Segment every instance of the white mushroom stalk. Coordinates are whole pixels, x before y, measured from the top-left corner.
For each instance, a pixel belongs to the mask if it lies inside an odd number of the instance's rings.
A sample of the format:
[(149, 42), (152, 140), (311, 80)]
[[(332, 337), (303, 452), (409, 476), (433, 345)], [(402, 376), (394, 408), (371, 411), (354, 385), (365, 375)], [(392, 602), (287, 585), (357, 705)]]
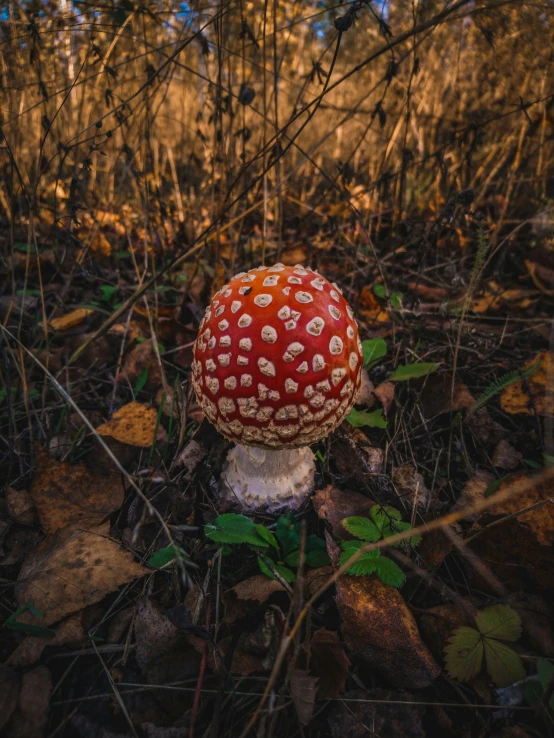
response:
[(238, 444), (229, 454), (223, 471), (221, 490), (223, 496), (245, 508), (271, 511), (297, 508), (313, 490), (315, 462), (310, 446), (328, 435), (349, 413), (361, 381), (362, 349), (354, 316), (338, 287), (308, 268), (277, 266), (262, 267), (237, 275), (215, 295), (203, 318), (195, 345), (192, 380), (198, 400), (206, 416), (224, 436)]

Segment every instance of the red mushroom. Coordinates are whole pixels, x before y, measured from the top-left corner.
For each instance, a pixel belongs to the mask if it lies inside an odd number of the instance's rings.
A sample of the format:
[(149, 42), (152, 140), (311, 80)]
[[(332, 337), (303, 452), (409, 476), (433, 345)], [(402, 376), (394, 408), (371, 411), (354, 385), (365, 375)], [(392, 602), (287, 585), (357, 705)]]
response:
[(339, 288), (309, 268), (277, 265), (270, 267), (263, 266), (236, 275), (215, 295), (202, 320), (194, 349), (192, 381), (199, 402), (206, 416), (224, 436), (238, 445), (230, 451), (222, 475), (222, 493), (245, 507), (272, 510), (282, 507), (296, 508), (313, 489), (314, 455), (308, 447), (329, 434), (349, 413), (361, 380), (362, 348), (354, 315)]

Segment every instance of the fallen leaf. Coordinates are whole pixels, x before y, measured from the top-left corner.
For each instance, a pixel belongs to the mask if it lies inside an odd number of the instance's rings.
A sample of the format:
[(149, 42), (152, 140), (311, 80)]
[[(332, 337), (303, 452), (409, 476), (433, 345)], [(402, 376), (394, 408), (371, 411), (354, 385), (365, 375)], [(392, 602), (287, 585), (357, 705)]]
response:
[(160, 386), (162, 380), (161, 369), (155, 352), (153, 348), (153, 341), (150, 339), (135, 346), (125, 358), (123, 374), (131, 385), (135, 385), (143, 372), (147, 373), (146, 381), (143, 386), (149, 389), (154, 389)]
[(36, 463), (36, 473), (30, 491), (30, 495), (37, 509), (40, 522), (45, 532), (50, 534), (66, 526), (79, 524), (81, 528), (88, 529), (100, 525), (104, 519), (120, 508), (124, 500), (124, 488), (120, 476), (115, 474), (104, 475), (91, 472), (83, 463), (71, 464), (54, 460), (44, 450), (37, 446)]
[(523, 457), (520, 452), (516, 451), (510, 443), (504, 439), (501, 439), (498, 443), (494, 450), (491, 460), (492, 466), (503, 469), (511, 470), (517, 467)]
[(297, 246), (293, 246), (283, 250), (281, 254), (281, 262), (288, 266), (293, 266), (305, 263), (306, 259), (306, 251), (304, 247)]
[(135, 655), (138, 666), (149, 683), (160, 684), (189, 678), (196, 675), (199, 661), (199, 654), (190, 644), (186, 634), (173, 624), (166, 614), (147, 597), (140, 600), (137, 610), (134, 626), (136, 641)]
[(336, 582), (336, 600), (342, 622), (341, 629), (346, 644), (351, 654), (362, 659), (396, 686), (419, 689), (430, 685), (440, 672), (440, 668), (419, 635), (416, 622), (398, 590), (383, 584), (377, 577), (371, 576), (360, 577), (344, 576)]
[(257, 610), (260, 604), (268, 600), (270, 596), (276, 592), (281, 592), (285, 591), (283, 586), (276, 580), (270, 579), (266, 576), (260, 574), (247, 578), (223, 594), (222, 598), (225, 610), (224, 622), (229, 623), (233, 622), (238, 618)]
[(538, 361), (541, 361), (537, 370), (523, 382), (518, 382), (505, 388), (500, 397), (500, 407), (509, 414), (525, 414), (554, 415), (554, 352), (544, 352), (535, 357), (524, 366), (524, 370), (529, 368)]
[(363, 431), (348, 424), (344, 423), (340, 430), (332, 436), (330, 452), (333, 456), (338, 469), (344, 478), (344, 482), (354, 487), (365, 488), (368, 483), (368, 477), (383, 473), (384, 454), (382, 449), (373, 445)]
[(97, 229), (89, 243), (89, 250), (96, 258), (108, 258), (111, 254), (111, 245), (104, 233)]
[(86, 645), (86, 634), (83, 625), (82, 612), (78, 612), (61, 621), (56, 627), (55, 635), (51, 638), (39, 636), (28, 636), (23, 639), (9, 657), (6, 663), (12, 666), (19, 667), (28, 666), (38, 662), (46, 646), (69, 646), (76, 647)]
[(296, 708), (300, 723), (305, 726), (309, 724), (313, 716), (315, 704), (316, 693), (318, 678), (310, 675), (307, 671), (299, 669), (293, 669), (289, 676), (290, 689), (292, 700)]
[(474, 406), (476, 401), (464, 383), (460, 381), (455, 382), (453, 396), (452, 393), (452, 376), (447, 374), (441, 375), (434, 374), (430, 376), (427, 380), (421, 393), (421, 400), (424, 416), (428, 419), (452, 411), (456, 412), (464, 409), (468, 409)]
[(10, 722), (7, 727), (6, 738), (42, 738), (47, 723), (49, 702), (52, 689), (52, 680), (49, 670), (43, 666), (39, 666), (22, 676), (17, 708), (13, 714)]
[[(436, 529), (425, 534), (417, 550), (418, 556), (425, 564), (427, 568), (437, 568), (453, 550), (453, 543), (451, 538), (441, 529)], [(454, 524), (454, 528), (458, 534), (461, 532), (460, 525)]]
[(86, 318), (94, 312), (94, 309), (83, 308), (79, 308), (67, 314), (50, 320), (49, 324), (53, 330), (64, 331), (77, 326), (84, 322)]
[[(150, 571), (134, 562), (133, 555), (108, 537), (109, 524), (86, 532), (77, 526), (68, 526), (49, 536), (29, 552), (20, 570), (15, 590), (19, 608), (32, 603), (42, 614), (40, 625), (49, 625), (86, 606), (99, 601), (122, 585), (146, 574)], [(31, 622), (30, 616), (22, 615), (20, 621)]]
[(337, 699), (346, 690), (346, 681), (349, 675), (350, 661), (347, 656), (336, 632), (320, 628), (313, 635), (308, 647), (310, 658), (310, 674), (318, 677), (317, 694), (318, 699)]
[(374, 393), (378, 400), (382, 403), (385, 416), (388, 414), (394, 400), (395, 384), (391, 382), (383, 382), (375, 388)]
[(14, 521), (22, 525), (33, 525), (36, 520), (36, 509), (32, 498), (26, 490), (16, 490), (8, 486), (5, 490), (5, 499), (8, 514)]
[(382, 308), (374, 295), (372, 286), (365, 284), (361, 291), (359, 301), (360, 306), (359, 311), (361, 315), (371, 323), (376, 322), (388, 322), (390, 318), (387, 311)]
[(362, 369), (361, 378), (361, 383), (356, 395), (355, 400), (355, 405), (363, 405), (368, 408), (371, 408), (375, 403), (374, 390), (374, 386), (370, 379), (366, 369)]
[[(554, 588), (554, 503), (550, 501), (554, 495), (553, 480), (536, 484), (526, 489), (529, 479), (526, 473), (518, 473), (501, 482), (495, 493), (500, 493), (509, 487), (514, 490), (514, 495), (491, 508), (477, 520), (470, 533), (479, 533), (469, 544), (474, 552), (482, 558), (484, 564), (489, 567), (503, 584), (514, 589), (535, 587), (541, 590)], [(516, 515), (510, 519), (491, 526), (483, 533), (478, 532), (491, 521), (496, 522), (497, 516), (507, 516)], [(525, 508), (545, 500), (544, 505), (522, 513)]]
[(554, 491), (554, 481), (538, 482), (529, 488), (529, 477), (526, 472), (512, 475), (501, 483), (495, 492), (496, 495), (510, 487), (514, 495), (488, 510), (490, 515), (508, 515), (516, 513), (530, 506), (542, 501), (546, 503), (533, 510), (517, 515), (517, 520), (530, 528), (538, 543), (544, 546), (552, 546), (554, 542)]
[(353, 538), (343, 526), (341, 521), (348, 517), (355, 516), (367, 517), (371, 508), (375, 505), (374, 501), (356, 492), (348, 490), (340, 490), (331, 484), (321, 490), (317, 490), (312, 498), (312, 503), (316, 512), (321, 519), (326, 521), (331, 527), (333, 537), (344, 540), (352, 540)]
[(342, 700), (330, 708), (328, 718), (332, 738), (367, 738), (371, 736), (382, 738), (426, 738), (429, 734), (423, 729), (422, 721), (427, 707), (419, 703), (410, 693), (380, 689), (365, 690), (357, 689), (346, 694)]
[(470, 429), (478, 441), (487, 445), (496, 443), (508, 434), (506, 430), (498, 423), (491, 418), (486, 408), (482, 407), (468, 415), (465, 421), (466, 426)]
[(477, 608), (470, 599), (436, 606), (427, 609), (423, 614), (418, 617), (419, 626), (422, 637), (436, 660), (440, 663), (443, 661), (443, 653), (447, 642), (455, 629), (461, 627), (472, 627), (474, 623), (474, 616)]
[(0, 731), (8, 723), (17, 705), (21, 679), (20, 675), (6, 665), (0, 663)]
[(410, 462), (408, 462), (394, 468), (392, 474), (392, 482), (395, 487), (400, 498), (410, 510), (414, 504), (420, 510), (427, 510), (432, 500), (432, 492), (427, 488), (423, 477)]
[[(480, 502), (484, 499), (486, 491), (494, 480), (495, 482), (495, 476), (489, 472), (480, 470), (471, 478), (467, 481), (458, 499), (452, 507), (451, 511), (453, 512), (471, 507), (475, 504)], [(470, 512), (465, 519), (472, 521), (476, 519), (476, 515)]]
[(449, 293), (447, 289), (440, 287), (434, 287), (418, 282), (409, 282), (406, 286), (411, 291), (416, 293), (424, 300), (435, 302), (439, 302), (447, 297)]
[(158, 414), (155, 408), (134, 401), (123, 406), (114, 413), (109, 421), (99, 426), (96, 430), (98, 434), (105, 438), (111, 438), (123, 444), (145, 448), (151, 447), (155, 440), (165, 440), (166, 434), (164, 427), (157, 420)]

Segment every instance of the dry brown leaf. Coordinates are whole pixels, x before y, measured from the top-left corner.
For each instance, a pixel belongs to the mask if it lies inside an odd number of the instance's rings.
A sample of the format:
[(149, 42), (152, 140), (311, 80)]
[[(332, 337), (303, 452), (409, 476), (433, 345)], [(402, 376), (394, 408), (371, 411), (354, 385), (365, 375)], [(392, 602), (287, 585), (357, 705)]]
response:
[(382, 403), (384, 411), (385, 416), (387, 415), (394, 400), (395, 384), (392, 382), (384, 382), (375, 388), (374, 393), (378, 400)]
[(501, 483), (494, 494), (498, 494), (510, 487), (514, 495), (488, 510), (490, 515), (508, 515), (513, 514), (537, 503), (546, 502), (541, 506), (530, 511), (517, 515), (517, 520), (530, 528), (538, 543), (544, 546), (554, 546), (554, 484), (552, 480), (536, 484), (532, 487), (528, 486), (530, 480), (526, 472), (512, 475)]
[(6, 731), (6, 738), (42, 738), (46, 725), (48, 714), (49, 702), (52, 689), (52, 680), (49, 670), (42, 665), (23, 675), (19, 695), (17, 709), (13, 714)]
[(426, 381), (421, 394), (421, 401), (425, 418), (431, 418), (452, 411), (459, 411), (463, 409), (468, 409), (474, 406), (475, 400), (464, 383), (455, 381), (453, 397), (451, 393), (452, 381), (452, 375), (433, 374)]
[(426, 486), (423, 477), (409, 461), (398, 467), (395, 467), (392, 473), (392, 482), (396, 489), (399, 496), (407, 507), (410, 508), (415, 504), (418, 509), (426, 510), (429, 506), (432, 500), (432, 493)]
[[(424, 535), (421, 543), (417, 550), (418, 555), (425, 564), (426, 568), (437, 568), (453, 550), (453, 543), (450, 537), (448, 537), (442, 529), (437, 529), (429, 532)], [(461, 530), (459, 525), (454, 524), (454, 528), (458, 534)]]
[(468, 599), (465, 608), (462, 602), (444, 604), (432, 607), (426, 610), (418, 619), (421, 634), (435, 659), (442, 663), (444, 658), (444, 649), (453, 630), (461, 626), (475, 627), (473, 616), (477, 609)]
[(231, 589), (223, 594), (222, 598), (225, 610), (224, 622), (233, 623), (237, 618), (241, 617), (258, 609), (259, 605), (267, 600), (270, 596), (276, 592), (281, 592), (285, 589), (278, 581), (270, 579), (261, 574), (250, 577), (241, 582)]
[(5, 498), (7, 510), (10, 517), (16, 522), (22, 525), (33, 525), (36, 520), (36, 509), (32, 498), (26, 490), (16, 490), (8, 486), (5, 490)]
[[(134, 562), (133, 555), (108, 537), (109, 524), (90, 531), (84, 531), (78, 526), (66, 527), (49, 536), (28, 554), (21, 568), (15, 589), (19, 608), (32, 603), (42, 614), (41, 625), (49, 625), (86, 606), (99, 601), (122, 585), (147, 574), (149, 570)], [(24, 614), (20, 619), (35, 622), (33, 618)]]
[(293, 669), (289, 676), (290, 689), (292, 700), (296, 708), (300, 723), (305, 726), (309, 724), (313, 716), (315, 704), (316, 693), (318, 678), (310, 675), (307, 671), (299, 669)]
[(371, 286), (365, 284), (360, 294), (360, 307), (359, 311), (362, 316), (371, 323), (375, 321), (380, 322), (388, 322), (390, 319), (388, 312), (381, 307), (374, 294)]
[(46, 646), (65, 646), (78, 647), (86, 644), (86, 634), (83, 625), (82, 613), (80, 612), (69, 616), (57, 625), (55, 635), (51, 638), (39, 636), (28, 636), (23, 639), (9, 657), (6, 663), (12, 666), (19, 667), (27, 666), (38, 662)]
[(309, 644), (310, 664), (310, 671), (312, 675), (318, 677), (317, 694), (318, 699), (338, 699), (341, 693), (345, 691), (347, 679), (349, 675), (350, 661), (345, 652), (336, 632), (320, 628), (313, 635)]
[(330, 451), (334, 458), (337, 468), (344, 478), (344, 482), (355, 488), (359, 487), (363, 488), (367, 486), (368, 477), (383, 473), (384, 453), (382, 449), (373, 445), (361, 428), (354, 428), (345, 423), (340, 431), (332, 436)]
[(342, 520), (351, 516), (369, 516), (369, 512), (375, 502), (357, 492), (346, 490), (340, 490), (331, 484), (321, 490), (317, 490), (312, 498), (312, 503), (319, 517), (329, 523), (334, 537), (340, 539), (349, 540), (353, 538), (346, 530), (342, 524)]
[(63, 527), (78, 524), (85, 529), (96, 527), (106, 518), (122, 506), (124, 498), (124, 489), (120, 476), (113, 474), (106, 475), (94, 474), (82, 463), (71, 464), (54, 460), (38, 446), (36, 459), (37, 469), (30, 491), (30, 495), (37, 509), (41, 525), (46, 533), (50, 534)]
[[(469, 508), (476, 503), (481, 502), (484, 498), (485, 493), (490, 484), (495, 480), (495, 476), (489, 472), (479, 470), (474, 476), (467, 481), (458, 499), (452, 507), (452, 512)], [(471, 521), (476, 519), (475, 514), (468, 514), (465, 519)]]
[(65, 315), (56, 318), (52, 318), (49, 322), (49, 324), (53, 330), (64, 331), (77, 326), (84, 322), (86, 318), (94, 312), (94, 309), (83, 308), (79, 308)]
[[(546, 500), (551, 500), (554, 495), (554, 485), (553, 481), (540, 483), (529, 489), (524, 488), (529, 479), (524, 472), (511, 476), (499, 485), (497, 494), (514, 484), (514, 496), (498, 504), (482, 516), (472, 529), (471, 533), (478, 533), (469, 545), (482, 561), (503, 584), (513, 589), (525, 589), (534, 588), (542, 590), (550, 590), (554, 585), (554, 503), (549, 501), (537, 508), (526, 512), (520, 512), (530, 505)], [(517, 516), (491, 526), (481, 533), (482, 527), (497, 521), (490, 517), (511, 515), (519, 513)]]
[(525, 414), (554, 415), (554, 352), (543, 352), (525, 364), (524, 370), (529, 368), (540, 360), (539, 368), (523, 382), (518, 382), (505, 388), (500, 397), (500, 404), (503, 410), (510, 414)]
[(429, 686), (440, 673), (440, 668), (421, 639), (416, 623), (401, 594), (395, 589), (384, 584), (375, 576), (344, 576), (336, 582), (337, 591), (336, 600), (342, 622), (341, 629), (346, 644), (351, 654), (363, 660), (397, 686), (417, 689)]
[(306, 259), (306, 250), (304, 247), (296, 246), (285, 248), (281, 253), (281, 262), (288, 266), (293, 266), (297, 264), (301, 264), (305, 263)]
[(363, 368), (361, 376), (361, 383), (355, 398), (355, 405), (363, 405), (370, 409), (375, 403), (374, 386), (369, 377), (367, 370)]
[(157, 409), (134, 401), (125, 405), (115, 412), (109, 421), (101, 425), (96, 429), (99, 435), (105, 438), (111, 438), (123, 444), (145, 448), (152, 446), (155, 440), (162, 440), (166, 437), (165, 430), (162, 425), (158, 425), (156, 436), (157, 416)]
[(520, 452), (516, 451), (510, 443), (504, 439), (499, 441), (494, 450), (491, 460), (492, 466), (503, 469), (512, 470), (518, 466), (523, 456)]
[(90, 241), (89, 250), (96, 258), (108, 258), (111, 254), (111, 245), (104, 233), (101, 231), (97, 230)]
[(131, 384), (135, 384), (144, 370), (148, 372), (147, 379), (145, 385), (148, 389), (153, 389), (160, 386), (162, 381), (160, 366), (156, 355), (153, 348), (152, 340), (151, 339), (138, 344), (126, 357), (124, 363), (124, 375)]
[(0, 730), (8, 723), (17, 705), (21, 679), (20, 675), (4, 664), (0, 664)]
[(190, 645), (186, 634), (180, 631), (160, 608), (147, 598), (142, 598), (137, 610), (134, 628), (136, 639), (136, 649), (135, 654), (137, 662), (148, 682), (159, 684), (185, 679), (193, 676), (198, 666), (198, 655), (196, 650)]

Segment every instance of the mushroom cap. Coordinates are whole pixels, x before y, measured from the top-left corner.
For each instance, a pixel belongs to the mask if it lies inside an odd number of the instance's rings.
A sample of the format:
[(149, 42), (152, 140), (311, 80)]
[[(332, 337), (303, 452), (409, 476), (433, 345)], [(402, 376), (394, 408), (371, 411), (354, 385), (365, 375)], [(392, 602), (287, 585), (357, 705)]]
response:
[(206, 416), (227, 439), (244, 445), (276, 449), (308, 446), (327, 436), (349, 413), (360, 384), (363, 360), (362, 347), (353, 313), (337, 286), (307, 267), (277, 265), (270, 267), (263, 266), (236, 275), (216, 293), (200, 325), (194, 348), (192, 381), (199, 402)]

